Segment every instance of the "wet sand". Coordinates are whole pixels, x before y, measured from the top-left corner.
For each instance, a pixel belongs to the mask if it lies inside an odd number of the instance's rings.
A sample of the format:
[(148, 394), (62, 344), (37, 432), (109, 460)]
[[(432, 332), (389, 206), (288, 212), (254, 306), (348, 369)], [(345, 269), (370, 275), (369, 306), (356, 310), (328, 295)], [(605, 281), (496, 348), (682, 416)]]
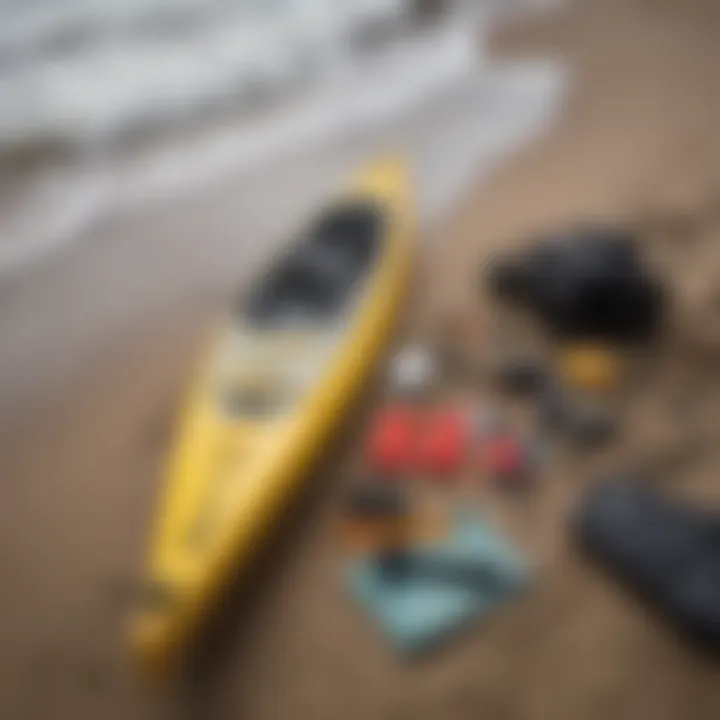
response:
[[(156, 224), (148, 216), (112, 229), (85, 252), (81, 278), (74, 260), (60, 258), (33, 273), (32, 283), (15, 282), (0, 289), (5, 346), (0, 383), (7, 398), (0, 453), (7, 492), (1, 511), (0, 682), (0, 715), (11, 718), (132, 718), (169, 716), (262, 718), (549, 718), (715, 718), (720, 716), (720, 676), (714, 664), (697, 655), (614, 585), (577, 559), (564, 532), (565, 517), (581, 485), (571, 464), (560, 462), (525, 506), (495, 498), (489, 507), (538, 565), (537, 583), (525, 598), (426, 663), (403, 665), (346, 600), (337, 578), (338, 558), (330, 537), (337, 490), (352, 472), (354, 429), (343, 435), (312, 490), (298, 507), (250, 589), (222, 619), (204, 669), (163, 697), (151, 697), (127, 674), (120, 646), (121, 622), (137, 575), (173, 416), (210, 321), (236, 282), (250, 276), (274, 249), (270, 239), (292, 225), (311, 196), (318, 198), (365, 147), (334, 156), (329, 169), (272, 227), (262, 225), (266, 244), (251, 254), (235, 239), (264, 214), (260, 201), (279, 180), (273, 174), (241, 201), (230, 189), (179, 210), (150, 254), (137, 253)], [(486, 258), (530, 233), (590, 215), (638, 220), (653, 228), (658, 218), (704, 218), (693, 226), (695, 256), (681, 254), (674, 267), (690, 289), (697, 287), (698, 255), (712, 259), (718, 226), (711, 211), (720, 183), (720, 54), (720, 8), (708, 0), (587, 0), (557, 14), (500, 33), (499, 53), (551, 52), (568, 61), (573, 73), (572, 92), (561, 119), (538, 141), (475, 186), (428, 238), (430, 286), (409, 327), (423, 326), (441, 308), (476, 304), (476, 269)], [(716, 470), (711, 464), (698, 470), (698, 487), (712, 479)], [(91, 347), (81, 361), (62, 347)], [(36, 317), (44, 317), (42, 339), (24, 337), (38, 328)], [(130, 257), (142, 257), (129, 273), (117, 273)], [(35, 385), (45, 367), (55, 382)], [(108, 325), (97, 336), (94, 315)], [(35, 352), (19, 354), (23, 342)], [(114, 240), (132, 236), (131, 246)], [(148, 285), (156, 289), (148, 306)]]

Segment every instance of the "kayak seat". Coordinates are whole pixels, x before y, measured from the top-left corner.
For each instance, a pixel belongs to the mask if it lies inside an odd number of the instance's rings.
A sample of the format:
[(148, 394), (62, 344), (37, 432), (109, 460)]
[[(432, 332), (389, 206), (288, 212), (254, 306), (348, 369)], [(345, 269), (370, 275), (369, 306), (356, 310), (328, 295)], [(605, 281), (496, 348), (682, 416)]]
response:
[(353, 206), (345, 207), (327, 216), (316, 231), (313, 244), (325, 248), (331, 248), (342, 251), (350, 261), (354, 262), (360, 270), (364, 270), (372, 260), (381, 235), (382, 223), (382, 213), (380, 207), (367, 203), (358, 203)]
[(339, 208), (321, 222), (319, 226), (261, 281), (251, 297), (246, 316), (256, 324), (282, 325), (284, 321), (309, 320), (326, 320), (340, 313), (357, 282), (370, 267), (382, 234), (381, 218), (377, 208), (364, 204), (353, 204)]

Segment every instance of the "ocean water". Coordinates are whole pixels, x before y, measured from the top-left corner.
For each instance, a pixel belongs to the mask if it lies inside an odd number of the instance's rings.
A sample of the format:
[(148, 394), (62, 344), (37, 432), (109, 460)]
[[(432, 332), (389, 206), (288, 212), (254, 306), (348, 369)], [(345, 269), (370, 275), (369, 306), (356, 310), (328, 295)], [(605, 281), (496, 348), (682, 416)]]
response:
[(256, 101), (261, 96), (280, 95), (332, 72), (352, 54), (363, 34), (381, 26), (387, 28), (402, 16), (408, 4), (401, 0), (159, 0), (7, 0), (0, 5), (0, 144), (9, 151), (25, 144), (67, 145), (103, 142), (163, 124), (182, 122), (217, 110), (224, 105)]
[[(485, 82), (495, 77), (496, 67), (485, 60), (482, 27), (490, 27), (500, 14), (537, 5), (539, 0), (468, 0), (442, 3), (444, 11), (420, 23), (416, 2), (407, 0), (23, 0), (0, 0), (0, 162), (4, 169), (0, 200), (0, 279), (86, 237), (94, 224), (111, 213), (128, 212), (279, 160), (301, 148), (351, 142), (353, 137), (390, 125), (400, 116), (424, 111), (454, 88)], [(548, 67), (530, 69), (527, 78), (549, 88)], [(532, 90), (531, 103), (543, 102)]]

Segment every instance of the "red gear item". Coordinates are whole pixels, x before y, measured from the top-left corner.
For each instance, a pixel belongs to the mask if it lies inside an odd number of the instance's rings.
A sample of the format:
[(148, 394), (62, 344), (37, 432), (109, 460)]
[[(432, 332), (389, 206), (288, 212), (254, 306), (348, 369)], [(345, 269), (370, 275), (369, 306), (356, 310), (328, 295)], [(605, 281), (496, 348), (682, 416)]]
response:
[(467, 420), (464, 414), (455, 410), (444, 410), (431, 415), (427, 418), (423, 428), (422, 439), (418, 454), (421, 468), (428, 473), (439, 475), (446, 475), (451, 474), (459, 470), (466, 455), (468, 443), (468, 433)]
[(381, 474), (396, 475), (408, 472), (414, 469), (417, 442), (418, 419), (416, 415), (411, 409), (404, 407), (397, 407), (382, 410), (374, 416), (366, 441), (364, 455), (366, 464), (370, 470)]
[(484, 453), (485, 459), (489, 470), (498, 477), (507, 478), (517, 474), (520, 470), (522, 466), (522, 451), (519, 444), (516, 439), (511, 436), (499, 435), (488, 440)]

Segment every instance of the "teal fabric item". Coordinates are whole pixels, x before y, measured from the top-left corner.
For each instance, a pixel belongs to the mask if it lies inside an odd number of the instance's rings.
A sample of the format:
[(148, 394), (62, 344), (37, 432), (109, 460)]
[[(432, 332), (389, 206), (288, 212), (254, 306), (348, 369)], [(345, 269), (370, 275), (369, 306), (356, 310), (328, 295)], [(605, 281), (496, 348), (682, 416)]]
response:
[(418, 548), (412, 552), (435, 558), (449, 558), (490, 564), (502, 578), (502, 588), (477, 589), (433, 581), (416, 579), (404, 581), (393, 580), (383, 576), (374, 559), (358, 561), (350, 568), (347, 579), (350, 592), (376, 621), (380, 628), (397, 648), (404, 652), (412, 653), (426, 650), (438, 644), (472, 621), (484, 615), (494, 607), (517, 593), (528, 582), (529, 576), (525, 561), (501, 536), (475, 517), (460, 516), (454, 520), (451, 533), (442, 542)]

